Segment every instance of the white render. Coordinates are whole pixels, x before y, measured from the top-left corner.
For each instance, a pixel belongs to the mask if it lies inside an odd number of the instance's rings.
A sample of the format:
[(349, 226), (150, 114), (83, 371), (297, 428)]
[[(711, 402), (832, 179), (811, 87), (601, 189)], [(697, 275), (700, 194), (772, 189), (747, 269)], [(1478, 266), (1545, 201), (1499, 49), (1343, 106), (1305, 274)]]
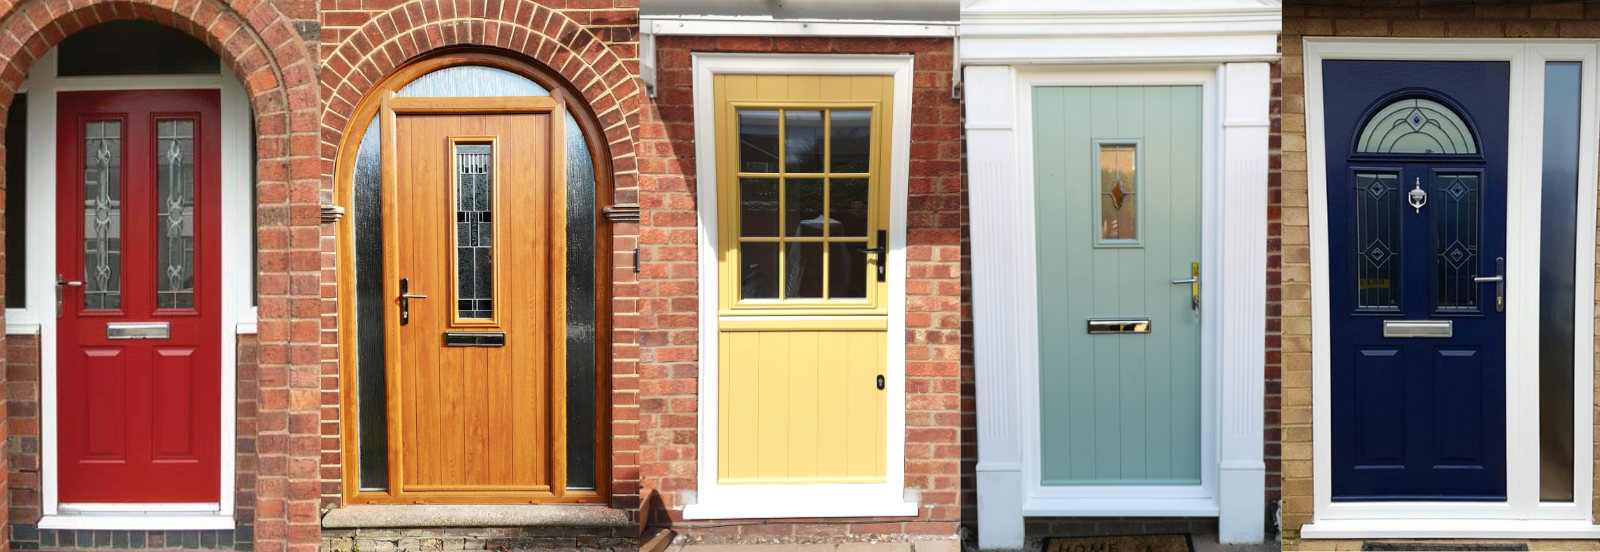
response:
[[(1264, 539), (1265, 471), (1263, 456), (1265, 294), (1270, 61), (1276, 60), (1280, 18), (1278, 2), (1251, 0), (1131, 0), (1114, 4), (1084, 0), (969, 0), (963, 3), (960, 55), (966, 114), (973, 262), (973, 298), (977, 386), (979, 546), (984, 549), (1018, 549), (1024, 545), (1025, 516), (1169, 516), (1218, 517), (1221, 543), (1259, 542)], [(1188, 487), (1046, 487), (1039, 484), (1037, 322), (1030, 98), (1034, 86), (1093, 86), (1097, 85), (1198, 85), (1203, 88), (1204, 118), (1202, 198), (1202, 370), (1202, 484)]]

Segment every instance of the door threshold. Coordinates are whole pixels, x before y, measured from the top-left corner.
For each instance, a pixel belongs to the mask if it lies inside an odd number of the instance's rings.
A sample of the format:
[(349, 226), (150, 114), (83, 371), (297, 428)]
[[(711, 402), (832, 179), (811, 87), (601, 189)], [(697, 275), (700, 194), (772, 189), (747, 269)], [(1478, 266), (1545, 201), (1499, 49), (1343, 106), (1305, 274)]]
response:
[(1323, 520), (1301, 527), (1301, 539), (1435, 538), (1501, 538), (1524, 539), (1600, 539), (1600, 527), (1584, 520), (1453, 519), (1349, 519), (1345, 520)]
[(1022, 512), (1025, 517), (1219, 517), (1220, 507), (1218, 500), (1208, 497), (1150, 498), (1075, 498), (1053, 497), (1030, 497), (1024, 501)]
[(213, 512), (205, 513), (151, 512), (140, 513), (130, 512), (111, 513), (79, 513), (48, 515), (42, 517), (38, 524), (38, 529), (101, 530), (231, 530), (235, 528), (234, 516)]

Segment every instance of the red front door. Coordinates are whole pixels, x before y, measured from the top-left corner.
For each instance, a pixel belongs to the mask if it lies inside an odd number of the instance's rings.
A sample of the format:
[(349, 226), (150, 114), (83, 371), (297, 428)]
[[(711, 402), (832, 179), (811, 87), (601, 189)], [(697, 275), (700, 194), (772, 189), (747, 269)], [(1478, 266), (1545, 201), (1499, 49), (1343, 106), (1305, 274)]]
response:
[(59, 97), (57, 191), (58, 390), (59, 500), (64, 503), (219, 502), (220, 376), (220, 217), (219, 92), (214, 90), (62, 93)]

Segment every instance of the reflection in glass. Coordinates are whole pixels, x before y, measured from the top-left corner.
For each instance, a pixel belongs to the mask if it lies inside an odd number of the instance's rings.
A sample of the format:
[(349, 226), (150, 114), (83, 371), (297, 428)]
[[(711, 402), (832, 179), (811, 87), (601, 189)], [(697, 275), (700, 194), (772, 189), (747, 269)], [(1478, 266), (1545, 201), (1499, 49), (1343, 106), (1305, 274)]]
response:
[(157, 308), (169, 309), (194, 307), (194, 232), (195, 214), (194, 209), (195, 189), (194, 122), (190, 120), (166, 120), (157, 122), (157, 176), (158, 180), (157, 203)]
[(457, 262), (457, 302), (458, 317), (465, 319), (487, 319), (493, 317), (492, 216), (493, 207), (492, 174), (493, 164), (491, 146), (484, 144), (463, 144), (456, 146), (457, 188), (456, 192)]
[(871, 112), (866, 110), (836, 110), (830, 112), (830, 149), (831, 161), (830, 173), (866, 173), (870, 171), (870, 132)]
[(779, 214), (778, 178), (740, 178), (740, 203), (741, 237), (778, 237), (780, 221)]
[(1581, 62), (1547, 62), (1545, 67), (1540, 254), (1539, 375), (1539, 414), (1540, 500), (1544, 502), (1574, 502), (1575, 422), (1574, 393), (1575, 389), (1576, 299), (1579, 136), (1581, 81)]
[(1480, 213), (1479, 208), (1479, 176), (1475, 174), (1439, 174), (1435, 180), (1434, 193), (1429, 196), (1431, 202), (1438, 202), (1431, 209), (1435, 225), (1434, 231), (1437, 283), (1437, 306), (1442, 309), (1476, 310), (1479, 286), (1473, 279), (1481, 271), (1478, 256)]
[(1397, 308), (1399, 303), (1399, 263), (1396, 258), (1399, 244), (1399, 219), (1401, 195), (1397, 190), (1398, 176), (1392, 173), (1357, 173), (1355, 179), (1355, 203), (1357, 262), (1358, 308)]
[(778, 173), (779, 169), (778, 111), (774, 110), (739, 110), (740, 171), (752, 173)]
[(785, 139), (784, 150), (786, 163), (784, 173), (823, 173), (824, 131), (822, 111), (805, 111), (787, 110), (784, 113)]
[(824, 263), (823, 243), (815, 242), (788, 243), (786, 266), (786, 298), (823, 298)]
[(95, 121), (84, 124), (84, 225), (84, 308), (89, 309), (114, 309), (120, 307), (120, 247), (121, 215), (120, 192), (122, 162), (121, 127), (120, 121)]
[(834, 222), (830, 236), (849, 236), (858, 237), (867, 235), (868, 223), (868, 180), (863, 178), (846, 179), (834, 178), (829, 181), (829, 218)]
[(741, 295), (741, 299), (777, 299), (779, 295), (779, 243), (765, 242), (761, 243), (741, 243), (740, 259)]
[(1101, 213), (1100, 222), (1101, 240), (1137, 240), (1137, 219), (1135, 159), (1135, 146), (1102, 144), (1100, 148)]
[(785, 179), (785, 212), (784, 223), (789, 230), (787, 235), (793, 237), (822, 237), (828, 224), (823, 214), (824, 196), (823, 179)]
[(864, 252), (867, 242), (843, 242), (832, 244), (829, 266), (828, 298), (858, 299), (866, 297), (868, 257)]

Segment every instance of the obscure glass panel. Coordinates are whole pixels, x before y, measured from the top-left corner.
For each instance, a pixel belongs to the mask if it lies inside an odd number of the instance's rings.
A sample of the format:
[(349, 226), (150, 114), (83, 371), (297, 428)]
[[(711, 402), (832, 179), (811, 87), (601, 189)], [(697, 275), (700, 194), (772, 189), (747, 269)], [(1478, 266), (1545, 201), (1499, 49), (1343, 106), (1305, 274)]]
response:
[(785, 179), (785, 210), (784, 223), (788, 229), (787, 235), (793, 237), (823, 237), (827, 224), (823, 212), (825, 188), (822, 179)]
[(142, 20), (117, 20), (96, 25), (74, 33), (62, 40), (58, 47), (58, 76), (69, 76), (179, 74), (216, 74), (220, 72), (220, 58), (205, 43), (177, 29)]
[(353, 181), (353, 200), (352, 224), (355, 238), (354, 259), (355, 314), (348, 321), (356, 335), (357, 393), (356, 412), (358, 423), (356, 428), (359, 445), (358, 485), (361, 490), (387, 490), (387, 457), (386, 374), (384, 310), (382, 207), (379, 145), (381, 138), (375, 117), (367, 127), (357, 152)]
[(866, 110), (836, 110), (830, 112), (830, 173), (866, 173), (870, 171), (870, 152), (871, 112)]
[(566, 124), (567, 156), (567, 241), (566, 308), (567, 324), (567, 399), (567, 489), (593, 490), (595, 486), (596, 458), (595, 452), (597, 371), (596, 366), (596, 208), (595, 171), (592, 156), (582, 131), (575, 119), (569, 114)]
[(740, 252), (741, 268), (740, 273), (741, 299), (779, 299), (779, 248), (780, 244), (771, 242), (751, 243), (742, 243)]
[(862, 237), (867, 235), (869, 219), (868, 180), (863, 178), (843, 179), (835, 178), (829, 180), (829, 212), (828, 216), (831, 221), (830, 236), (838, 236)]
[(491, 146), (484, 144), (462, 144), (455, 147), (457, 182), (456, 196), (457, 302), (458, 317), (465, 319), (485, 319), (493, 317), (492, 214), (493, 209), (492, 172), (493, 163)]
[(1397, 258), (1400, 232), (1399, 223), (1401, 194), (1398, 190), (1398, 175), (1393, 173), (1356, 173), (1355, 178), (1355, 193), (1356, 245), (1359, 249), (1353, 253), (1357, 258), (1357, 308), (1397, 308), (1399, 304), (1399, 263)]
[(1135, 146), (1124, 144), (1120, 145), (1102, 144), (1099, 151), (1101, 215), (1100, 220), (1100, 237), (1104, 240), (1137, 240), (1137, 208), (1135, 162)]
[(84, 236), (84, 309), (115, 309), (121, 306), (121, 241), (121, 213), (120, 192), (122, 164), (122, 124), (118, 121), (92, 121), (84, 124)]
[(1367, 123), (1356, 146), (1357, 153), (1456, 154), (1477, 154), (1477, 145), (1468, 125), (1450, 108), (1431, 100), (1416, 98), (1409, 98), (1396, 101), (1379, 110)]
[(786, 298), (814, 299), (823, 297), (823, 283), (825, 271), (824, 244), (819, 242), (802, 242), (787, 244), (786, 274), (785, 278)]
[(825, 143), (824, 136), (823, 111), (792, 110), (785, 110), (784, 115), (784, 151), (786, 164), (783, 171), (787, 173), (824, 173), (823, 161)]
[(1545, 66), (1541, 223), (1539, 382), (1540, 501), (1549, 502), (1572, 502), (1574, 498), (1574, 406), (1575, 376), (1574, 372), (1578, 180), (1581, 67), (1580, 62), (1547, 62)]
[(7, 116), (5, 139), (5, 245), (7, 253), (5, 260), (5, 307), (10, 308), (26, 308), (26, 265), (25, 261), (26, 233), (26, 185), (25, 181), (27, 145), (27, 94), (17, 94), (14, 98)]
[(867, 246), (867, 242), (837, 242), (830, 245), (828, 295), (829, 299), (858, 299), (866, 297), (867, 273), (869, 265), (868, 256), (864, 251)]
[(1473, 280), (1480, 270), (1478, 254), (1480, 218), (1479, 199), (1480, 177), (1476, 174), (1445, 174), (1435, 176), (1434, 191), (1429, 197), (1435, 204), (1431, 209), (1435, 227), (1434, 233), (1436, 262), (1435, 272), (1438, 279), (1436, 286), (1437, 304), (1441, 309), (1476, 309), (1479, 285)]
[(775, 237), (779, 235), (779, 213), (778, 178), (740, 178), (740, 201), (741, 237)]
[(194, 308), (195, 252), (195, 193), (194, 120), (178, 120), (157, 121), (157, 156), (158, 200), (155, 206), (157, 213), (157, 307), (164, 309)]
[(779, 163), (780, 147), (778, 137), (779, 125), (778, 111), (774, 110), (739, 110), (740, 171), (751, 173), (777, 173), (780, 169)]

